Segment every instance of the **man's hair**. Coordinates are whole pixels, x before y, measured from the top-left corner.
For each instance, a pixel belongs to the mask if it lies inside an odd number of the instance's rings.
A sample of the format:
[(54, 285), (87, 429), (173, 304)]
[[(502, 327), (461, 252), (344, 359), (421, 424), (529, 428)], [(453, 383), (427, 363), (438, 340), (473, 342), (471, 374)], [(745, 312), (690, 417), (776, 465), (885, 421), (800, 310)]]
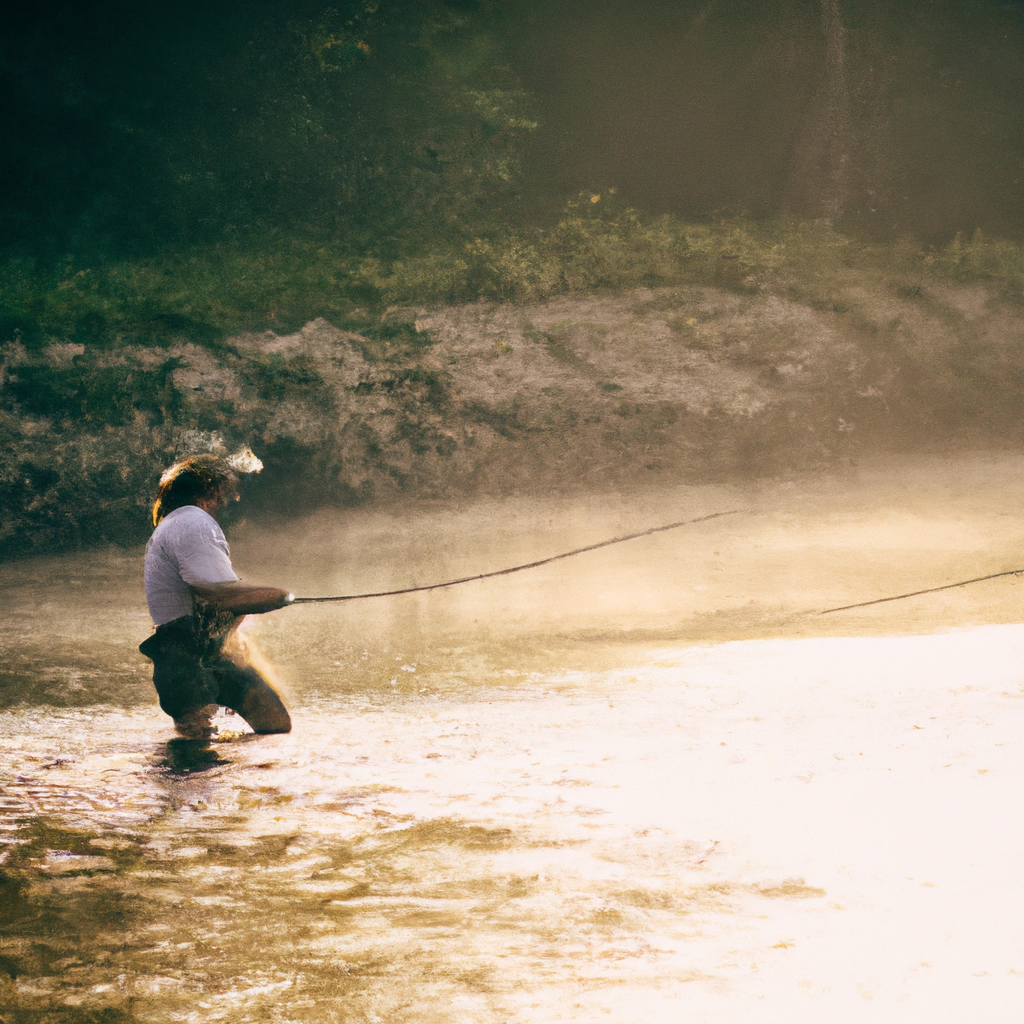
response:
[(159, 489), (152, 511), (154, 527), (169, 513), (178, 508), (195, 504), (197, 500), (213, 498), (226, 494), (236, 487), (238, 479), (236, 472), (226, 460), (216, 455), (202, 454), (186, 458), (169, 467), (161, 476)]

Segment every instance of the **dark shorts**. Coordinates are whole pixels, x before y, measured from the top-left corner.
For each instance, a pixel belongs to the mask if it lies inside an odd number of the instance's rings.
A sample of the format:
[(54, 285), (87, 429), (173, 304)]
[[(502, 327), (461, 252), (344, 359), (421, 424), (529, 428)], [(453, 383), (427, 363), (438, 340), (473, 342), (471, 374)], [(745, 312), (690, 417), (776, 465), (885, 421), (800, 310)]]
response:
[(161, 626), (139, 646), (139, 651), (153, 662), (153, 680), (162, 710), (176, 720), (204, 705), (215, 704), (229, 708), (240, 714), (258, 731), (288, 731), (283, 726), (288, 717), (280, 698), (256, 670), (247, 666), (239, 666), (206, 643), (203, 651), (192, 617), (183, 617)]

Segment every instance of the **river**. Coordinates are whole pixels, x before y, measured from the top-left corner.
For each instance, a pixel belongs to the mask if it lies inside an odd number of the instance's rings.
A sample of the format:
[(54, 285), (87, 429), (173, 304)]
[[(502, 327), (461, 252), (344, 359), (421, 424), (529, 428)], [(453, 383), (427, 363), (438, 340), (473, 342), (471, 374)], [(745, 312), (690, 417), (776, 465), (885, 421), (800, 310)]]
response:
[(732, 514), (516, 574), (417, 595), (290, 608), (253, 621), (249, 629), (278, 667), (296, 728), (289, 736), (252, 737), (234, 717), (220, 716), (223, 739), (207, 744), (177, 740), (157, 707), (138, 643), (148, 634), (139, 551), (103, 551), (9, 563), (0, 569), (0, 872), (0, 1018), (17, 1021), (290, 1021), (301, 1022), (794, 1021), (1003, 1019), (1024, 1008), (1024, 827), (1014, 810), (1024, 781), (1024, 638), (1017, 576), (824, 617), (815, 611), (1024, 567), (1023, 459), (994, 456), (868, 466), (828, 477), (566, 497), (322, 514), (279, 527), (240, 521), (229, 534), (242, 577), (288, 586), (301, 596), (374, 591), (496, 570), (679, 519)]

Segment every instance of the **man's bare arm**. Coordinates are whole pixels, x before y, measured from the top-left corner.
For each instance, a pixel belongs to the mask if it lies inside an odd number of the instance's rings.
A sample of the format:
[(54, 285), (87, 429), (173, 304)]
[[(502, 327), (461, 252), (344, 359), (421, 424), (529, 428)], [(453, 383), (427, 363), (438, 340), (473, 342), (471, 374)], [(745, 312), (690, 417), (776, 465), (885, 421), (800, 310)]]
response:
[(222, 609), (237, 615), (255, 614), (267, 612), (287, 606), (293, 602), (294, 596), (289, 592), (280, 588), (248, 584), (242, 581), (234, 581), (220, 584), (195, 585), (191, 588), (196, 595)]

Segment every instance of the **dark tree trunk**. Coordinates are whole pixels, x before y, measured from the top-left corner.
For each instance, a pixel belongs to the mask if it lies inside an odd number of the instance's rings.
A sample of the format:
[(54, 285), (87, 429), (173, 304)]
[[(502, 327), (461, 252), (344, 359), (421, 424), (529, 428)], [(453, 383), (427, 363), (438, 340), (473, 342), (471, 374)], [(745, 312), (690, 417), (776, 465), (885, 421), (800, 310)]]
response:
[(823, 218), (831, 224), (840, 219), (845, 214), (849, 188), (850, 110), (846, 77), (845, 36), (838, 0), (822, 0), (822, 26), (825, 38), (825, 103), (823, 131), (824, 165), (825, 178), (821, 203)]
[(805, 122), (794, 147), (789, 206), (796, 212), (821, 219), (831, 225), (841, 219), (847, 211), (850, 189), (850, 153), (852, 141), (850, 99), (847, 78), (845, 32), (838, 0), (821, 0), (820, 24), (824, 43), (820, 84), (807, 112)]

